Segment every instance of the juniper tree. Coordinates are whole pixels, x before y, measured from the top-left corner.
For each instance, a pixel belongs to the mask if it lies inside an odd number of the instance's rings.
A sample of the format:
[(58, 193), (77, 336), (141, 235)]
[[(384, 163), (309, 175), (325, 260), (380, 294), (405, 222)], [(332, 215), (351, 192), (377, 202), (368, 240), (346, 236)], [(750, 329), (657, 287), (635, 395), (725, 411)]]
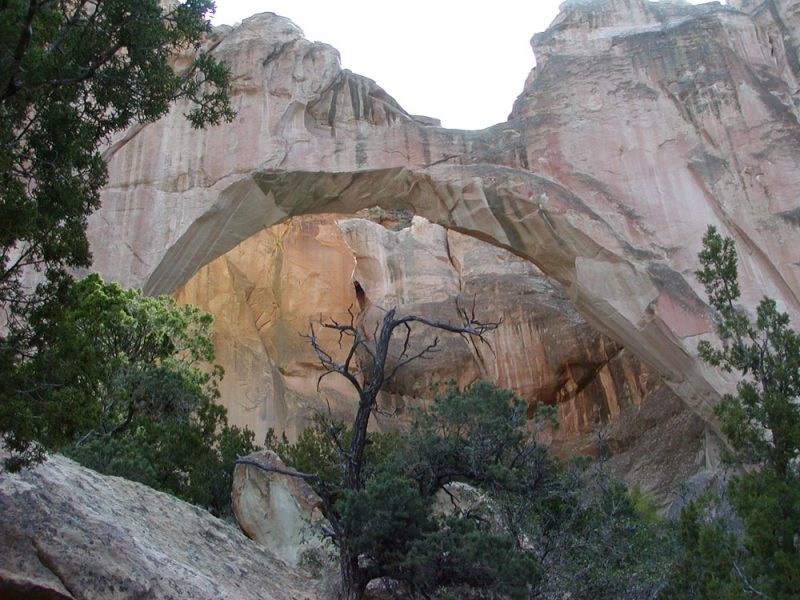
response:
[(741, 291), (738, 282), (738, 263), (734, 241), (720, 235), (712, 225), (708, 227), (699, 257), (702, 268), (695, 273), (705, 287), (711, 307), (717, 312), (716, 329), (721, 345), (702, 341), (699, 347), (700, 355), (707, 363), (740, 375), (735, 394), (725, 394), (714, 410), (731, 448), (724, 459), (738, 469), (727, 486), (727, 496), (743, 529), (739, 537), (729, 519), (721, 519), (701, 510), (695, 505), (689, 507), (682, 518), (682, 534), (687, 554), (685, 562), (692, 565), (694, 576), (678, 574), (674, 597), (748, 597), (797, 598), (800, 592), (800, 336), (791, 328), (789, 316), (779, 310), (775, 300), (764, 297), (756, 308), (754, 318), (740, 305)]
[[(434, 399), (429, 409), (416, 412), (409, 430), (386, 434), (368, 433), (369, 418), (377, 409), (377, 392), (405, 365), (436, 350), (438, 344), (414, 345), (411, 326), (418, 325), (482, 338), (499, 323), (483, 323), (462, 308), (460, 323), (453, 325), (417, 316), (398, 316), (396, 310), (388, 310), (370, 335), (357, 323), (323, 322), (322, 326), (342, 334), (341, 359), (321, 347), (314, 327), (308, 338), (324, 369), (322, 377), (337, 374), (346, 378), (357, 393), (353, 419), (343, 423), (323, 414), (292, 443), (270, 436), (267, 445), (293, 467), (279, 472), (306, 479), (320, 496), (328, 525), (324, 531), (337, 548), (343, 599), (360, 599), (369, 580), (387, 577), (400, 597), (472, 598), (599, 597), (636, 598), (651, 594), (660, 587), (669, 553), (653, 551), (665, 532), (641, 519), (627, 490), (585, 461), (561, 464), (536, 437), (543, 420), (551, 425), (555, 408), (546, 407), (531, 421), (528, 404), (510, 391), (480, 381), (461, 390), (451, 387)], [(438, 498), (450, 498), (451, 510), (433, 510)], [(278, 469), (242, 458), (245, 463), (268, 470)], [(457, 489), (472, 490), (467, 497), (458, 497)]]
[(188, 67), (175, 69), (175, 53), (198, 51), (203, 38), (211, 29), (206, 17), (213, 8), (212, 0), (190, 0), (166, 3), (153, 0), (8, 0), (0, 5), (0, 224), (0, 305), (7, 311), (31, 299), (19, 282), (25, 268), (37, 268), (53, 279), (67, 267), (89, 267), (90, 253), (84, 232), (87, 216), (99, 206), (99, 191), (106, 182), (107, 168), (100, 149), (111, 136), (137, 123), (152, 122), (166, 113), (175, 101), (184, 97), (193, 103), (187, 116), (193, 126), (200, 127), (233, 117), (228, 98), (228, 69), (205, 52), (197, 52)]
[[(85, 231), (87, 217), (99, 206), (100, 191), (108, 176), (101, 149), (111, 137), (135, 124), (151, 122), (164, 115), (177, 100), (186, 99), (187, 119), (198, 128), (232, 118), (228, 95), (230, 78), (226, 67), (201, 50), (201, 42), (211, 29), (207, 17), (214, 4), (209, 0), (158, 1), (154, 0), (8, 0), (0, 2), (0, 413), (0, 434), (21, 451), (21, 440), (31, 440), (30, 421), (22, 417), (32, 410), (25, 393), (16, 384), (22, 363), (43, 349), (28, 321), (33, 311), (41, 311), (48, 300), (54, 312), (70, 291), (72, 270), (90, 266), (91, 258)], [(43, 282), (34, 288), (23, 285), (23, 274), (40, 270)], [(193, 55), (187, 66), (175, 58), (179, 52)], [(84, 415), (90, 407), (76, 407), (75, 416)], [(49, 420), (48, 415), (37, 414), (36, 419)], [(38, 385), (56, 385), (42, 380)]]
[(6, 445), (17, 465), (42, 458), (45, 450), (61, 452), (96, 470), (136, 480), (208, 508), (218, 516), (229, 512), (232, 463), (237, 454), (254, 450), (251, 432), (227, 425), (226, 409), (217, 403), (221, 367), (213, 366), (214, 350), (211, 338), (212, 316), (188, 305), (180, 306), (169, 296), (149, 297), (134, 289), (125, 290), (116, 284), (106, 284), (94, 273), (70, 286), (58, 305), (46, 302), (30, 313), (32, 355), (19, 361), (5, 384), (14, 392), (0, 407), (0, 422), (7, 428)]

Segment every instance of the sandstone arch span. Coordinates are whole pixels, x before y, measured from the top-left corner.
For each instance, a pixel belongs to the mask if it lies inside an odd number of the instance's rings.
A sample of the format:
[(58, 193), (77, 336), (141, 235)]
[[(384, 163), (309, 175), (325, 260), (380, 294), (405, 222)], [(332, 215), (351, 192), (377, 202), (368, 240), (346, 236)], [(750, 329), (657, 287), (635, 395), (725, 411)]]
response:
[[(347, 216), (368, 207), (407, 208), (433, 222), (508, 250), (533, 263), (564, 286), (574, 304), (593, 326), (617, 340), (667, 377), (674, 389), (698, 412), (709, 418), (715, 394), (702, 370), (695, 367), (696, 360), (684, 347), (673, 329), (694, 324), (698, 334), (709, 330), (702, 301), (687, 287), (671, 288), (681, 277), (666, 264), (620, 240), (606, 222), (568, 190), (549, 179), (523, 170), (480, 166), (440, 166), (423, 172), (400, 168), (342, 173), (310, 172), (258, 172), (227, 187), (212, 208), (195, 221), (166, 253), (143, 287), (147, 293), (172, 293), (203, 266), (254, 234), (293, 216), (317, 213), (340, 213)], [(594, 231), (613, 243), (600, 244), (585, 231)]]
[(368, 206), (407, 207), (431, 221), (506, 249), (532, 262), (561, 285), (584, 318), (664, 374), (675, 392), (713, 427), (711, 410), (717, 391), (732, 386), (698, 361), (696, 342), (710, 334), (712, 328), (693, 273), (703, 231), (710, 222), (738, 241), (745, 303), (753, 307), (764, 294), (774, 297), (796, 320), (800, 315), (800, 276), (797, 191), (800, 187), (800, 104), (796, 38), (778, 32), (800, 30), (793, 1), (699, 5), (641, 0), (566, 1), (552, 27), (531, 41), (538, 60), (507, 122), (478, 132), (446, 130), (408, 114), (373, 81), (342, 69), (335, 49), (305, 40), (299, 28), (286, 19), (265, 13), (216, 32), (209, 43), (234, 71), (234, 103), (240, 115), (234, 124), (202, 132), (191, 131), (181, 118), (181, 106), (163, 120), (125, 135), (108, 149), (110, 180), (101, 209), (89, 222), (96, 268), (108, 277), (155, 292), (173, 291), (203, 265), (268, 227), (296, 215), (324, 212), (347, 214)]

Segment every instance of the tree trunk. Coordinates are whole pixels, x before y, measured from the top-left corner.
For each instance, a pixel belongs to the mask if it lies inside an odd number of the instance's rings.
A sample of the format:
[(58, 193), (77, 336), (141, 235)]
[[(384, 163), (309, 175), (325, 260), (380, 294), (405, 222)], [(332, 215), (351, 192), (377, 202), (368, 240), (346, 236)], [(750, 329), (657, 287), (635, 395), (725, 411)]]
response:
[(367, 584), (365, 573), (359, 566), (357, 556), (353, 556), (347, 544), (343, 542), (339, 552), (340, 568), (340, 581), (342, 587), (340, 597), (341, 600), (361, 600)]
[[(398, 369), (411, 361), (433, 352), (439, 338), (420, 351), (409, 352), (409, 343), (411, 332), (410, 323), (420, 323), (436, 329), (474, 336), (485, 342), (484, 334), (496, 329), (499, 323), (483, 323), (474, 318), (474, 302), (472, 315), (457, 305), (458, 310), (464, 320), (463, 326), (441, 323), (414, 315), (396, 319), (396, 308), (389, 309), (384, 316), (380, 330), (371, 350), (368, 336), (356, 325), (354, 315), (350, 312), (351, 320), (349, 324), (336, 322), (322, 323), (323, 327), (339, 332), (340, 344), (343, 337), (349, 337), (352, 341), (347, 357), (341, 364), (320, 346), (313, 325), (308, 338), (322, 365), (326, 370), (320, 379), (330, 373), (337, 373), (346, 378), (359, 394), (359, 401), (352, 429), (352, 437), (347, 452), (342, 452), (346, 459), (342, 486), (344, 490), (360, 490), (364, 487), (363, 466), (369, 420), (377, 402), (377, 397), (386, 380), (391, 378)], [(360, 600), (363, 596), (369, 577), (368, 569), (360, 568), (357, 554), (348, 545), (349, 532), (343, 531), (331, 503), (326, 499), (326, 515), (334, 530), (339, 549), (341, 600)], [(387, 375), (386, 368), (391, 340), (394, 330), (401, 325), (405, 331), (405, 336), (397, 363)], [(359, 350), (370, 357), (359, 371), (351, 362)], [(358, 293), (360, 286), (356, 283)]]
[(374, 354), (369, 372), (365, 379), (363, 388), (359, 389), (359, 404), (353, 426), (349, 458), (345, 478), (345, 488), (350, 489), (360, 489), (363, 483), (361, 478), (369, 419), (376, 404), (378, 394), (383, 385), (385, 376), (385, 363), (387, 359), (390, 341), (395, 325), (394, 317), (396, 309), (390, 309), (385, 316), (378, 338), (375, 342)]
[(345, 489), (357, 490), (362, 487), (361, 471), (362, 471), (367, 435), (367, 429), (375, 399), (361, 396), (356, 416), (354, 420), (348, 460), (345, 476)]

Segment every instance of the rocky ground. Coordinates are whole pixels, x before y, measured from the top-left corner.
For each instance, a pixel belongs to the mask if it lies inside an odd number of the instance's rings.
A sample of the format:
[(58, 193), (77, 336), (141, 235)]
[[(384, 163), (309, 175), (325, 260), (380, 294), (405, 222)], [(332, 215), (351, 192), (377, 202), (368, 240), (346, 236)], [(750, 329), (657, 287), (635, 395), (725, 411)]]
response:
[(18, 474), (0, 473), (0, 598), (122, 600), (133, 598), (235, 600), (315, 600), (325, 597), (316, 581), (312, 581), (245, 536), (236, 525), (219, 520), (203, 510), (145, 486), (116, 477), (103, 476), (62, 457), (53, 455), (44, 464)]

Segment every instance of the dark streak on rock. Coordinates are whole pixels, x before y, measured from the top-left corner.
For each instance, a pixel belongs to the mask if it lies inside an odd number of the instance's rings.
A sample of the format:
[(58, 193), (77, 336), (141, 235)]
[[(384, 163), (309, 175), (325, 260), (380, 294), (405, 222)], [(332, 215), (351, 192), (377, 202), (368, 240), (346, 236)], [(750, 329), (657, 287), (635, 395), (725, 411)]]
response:
[(796, 208), (777, 213), (778, 216), (795, 226), (800, 226), (800, 207)]

